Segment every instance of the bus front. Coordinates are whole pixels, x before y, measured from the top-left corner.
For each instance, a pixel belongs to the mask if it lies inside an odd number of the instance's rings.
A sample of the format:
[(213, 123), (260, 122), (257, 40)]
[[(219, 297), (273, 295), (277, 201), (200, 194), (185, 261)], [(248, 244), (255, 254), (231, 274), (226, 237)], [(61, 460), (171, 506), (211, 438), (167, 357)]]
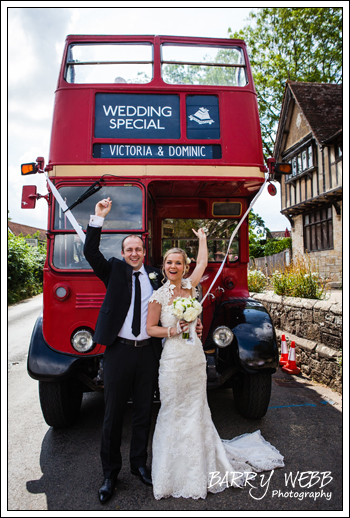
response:
[[(46, 421), (53, 426), (65, 426), (77, 416), (83, 390), (100, 390), (99, 373), (104, 346), (93, 342), (92, 335), (105, 292), (105, 286), (93, 273), (83, 254), (83, 243), (66, 214), (70, 211), (84, 233), (97, 201), (110, 196), (113, 209), (104, 222), (100, 248), (106, 258), (121, 257), (121, 241), (128, 234), (140, 235), (146, 244), (146, 262), (160, 267), (164, 251), (173, 245), (184, 248), (195, 267), (196, 245), (190, 228), (205, 227), (208, 236), (209, 265), (200, 283), (200, 297), (205, 299), (203, 305), (203, 341), (208, 367), (208, 386), (232, 385), (239, 411), (248, 417), (261, 417), (266, 411), (267, 398), (250, 408), (257, 391), (267, 393), (277, 358), (276, 340), (270, 319), (263, 307), (249, 299), (247, 284), (247, 265), (249, 261), (248, 224), (245, 219), (227, 251), (231, 236), (265, 179), (260, 127), (256, 96), (245, 44), (240, 40), (154, 36), (67, 36), (55, 98), (49, 159), (45, 171), (61, 199), (50, 188), (47, 259), (44, 274), (44, 314), (33, 333), (28, 361), (29, 374), (39, 381), (42, 409)], [(209, 293), (209, 289), (223, 261), (224, 265)], [(58, 407), (66, 409), (62, 419), (59, 412)]]

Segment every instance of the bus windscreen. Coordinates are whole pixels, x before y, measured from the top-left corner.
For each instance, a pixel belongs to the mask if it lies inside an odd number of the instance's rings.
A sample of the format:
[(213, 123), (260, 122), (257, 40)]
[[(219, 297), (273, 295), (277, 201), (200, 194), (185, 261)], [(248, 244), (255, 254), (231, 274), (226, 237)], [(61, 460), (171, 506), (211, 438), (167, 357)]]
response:
[[(110, 213), (104, 224), (104, 229), (120, 231), (125, 230), (141, 230), (143, 225), (142, 220), (142, 201), (143, 197), (141, 189), (137, 186), (128, 185), (124, 186), (105, 186), (82, 203), (77, 205), (72, 209), (72, 213), (81, 227), (85, 230), (88, 224), (90, 216), (95, 214), (95, 205), (102, 199), (110, 197), (112, 201), (112, 208)], [(86, 190), (87, 186), (72, 186), (58, 187), (59, 192), (69, 208)], [(55, 200), (55, 208), (54, 229), (59, 230), (73, 230), (72, 226)]]
[[(226, 254), (229, 241), (234, 230), (238, 224), (238, 220), (226, 219), (183, 219), (167, 218), (162, 221), (162, 251), (163, 255), (168, 248), (178, 247), (184, 249), (192, 262), (196, 261), (198, 249), (198, 240), (194, 235), (192, 229), (204, 228), (207, 236), (208, 250), (208, 262), (221, 262), (224, 258)], [(239, 238), (236, 236), (231, 245), (228, 256), (229, 263), (237, 262), (239, 258)]]

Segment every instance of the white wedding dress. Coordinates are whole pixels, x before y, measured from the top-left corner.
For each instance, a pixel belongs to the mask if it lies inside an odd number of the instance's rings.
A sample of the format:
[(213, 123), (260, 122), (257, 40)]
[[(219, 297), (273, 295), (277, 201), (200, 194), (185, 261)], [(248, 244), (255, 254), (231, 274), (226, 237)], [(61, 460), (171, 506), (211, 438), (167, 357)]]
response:
[[(187, 345), (181, 334), (165, 340), (160, 362), (159, 375), (159, 384), (161, 405), (157, 419), (153, 440), (152, 476), (154, 496), (157, 500), (165, 497), (206, 498), (208, 492), (219, 492), (230, 486), (236, 487), (243, 485), (247, 473), (267, 471), (284, 466), (282, 455), (262, 437), (259, 430), (251, 434), (245, 434), (228, 441), (221, 440), (212, 421), (206, 393), (206, 360), (201, 341), (196, 335), (195, 345)], [(173, 296), (174, 285), (167, 281), (161, 288), (153, 293), (150, 302), (156, 301), (161, 304), (161, 323), (163, 327), (176, 326), (177, 320), (172, 314), (172, 307), (169, 303)], [(196, 289), (192, 287), (189, 279), (183, 279), (182, 288), (192, 289), (192, 296), (196, 296)]]

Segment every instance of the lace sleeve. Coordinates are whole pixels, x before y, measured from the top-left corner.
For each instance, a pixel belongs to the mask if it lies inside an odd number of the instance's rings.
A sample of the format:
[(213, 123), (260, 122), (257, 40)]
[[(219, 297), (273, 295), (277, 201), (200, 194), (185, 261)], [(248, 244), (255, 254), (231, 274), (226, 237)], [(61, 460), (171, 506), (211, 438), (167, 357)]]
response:
[(170, 283), (169, 279), (162, 287), (155, 291), (153, 293), (150, 299), (149, 298), (149, 302), (153, 302), (155, 301), (163, 306), (168, 304), (170, 300), (173, 295), (174, 288), (175, 286), (170, 284)]
[(155, 301), (156, 302), (160, 304), (162, 304), (161, 298), (161, 294), (158, 292), (161, 290), (155, 290), (157, 291), (153, 291), (153, 293), (148, 302), (150, 303)]

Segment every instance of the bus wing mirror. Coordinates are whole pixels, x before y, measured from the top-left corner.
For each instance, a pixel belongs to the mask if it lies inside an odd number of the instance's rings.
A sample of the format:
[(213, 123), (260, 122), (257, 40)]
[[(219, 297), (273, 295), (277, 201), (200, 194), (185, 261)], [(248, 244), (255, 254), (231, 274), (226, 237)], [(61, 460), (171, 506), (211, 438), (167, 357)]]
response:
[(37, 186), (35, 185), (30, 185), (28, 186), (23, 186), (22, 193), (22, 195), (21, 208), (26, 209), (34, 209), (36, 205), (36, 201), (38, 197), (37, 192)]

